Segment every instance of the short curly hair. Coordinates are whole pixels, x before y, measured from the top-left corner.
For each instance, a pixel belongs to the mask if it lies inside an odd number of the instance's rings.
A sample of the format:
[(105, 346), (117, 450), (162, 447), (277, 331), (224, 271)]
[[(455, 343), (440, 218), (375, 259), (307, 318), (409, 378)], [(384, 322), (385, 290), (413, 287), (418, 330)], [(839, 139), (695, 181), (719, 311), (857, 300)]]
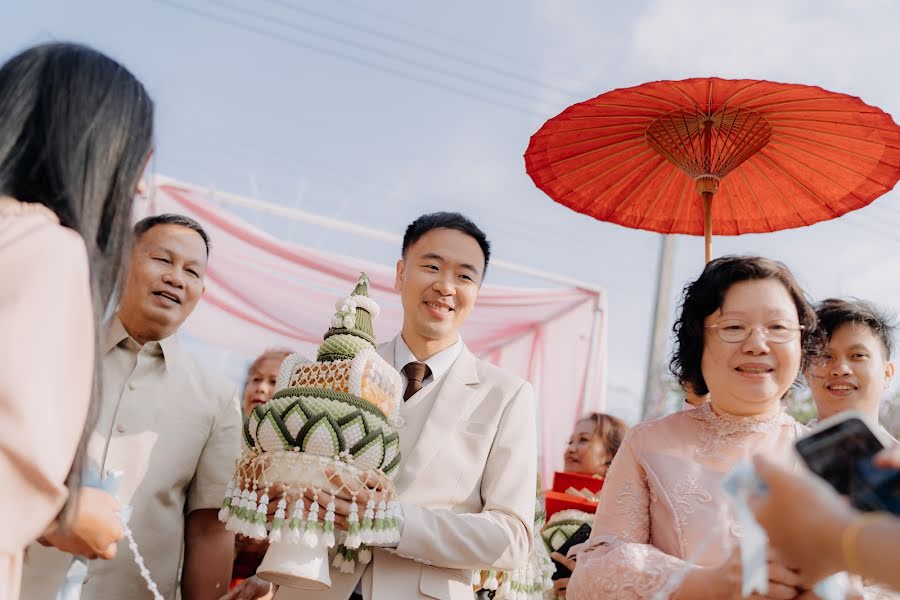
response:
[(795, 304), (802, 329), (801, 333), (802, 361), (798, 377), (821, 348), (821, 335), (817, 328), (817, 317), (814, 308), (788, 268), (783, 263), (759, 256), (726, 256), (714, 260), (707, 264), (699, 278), (685, 286), (680, 305), (680, 313), (673, 327), (675, 342), (669, 369), (683, 387), (689, 387), (700, 396), (710, 393), (700, 368), (705, 341), (705, 319), (720, 308), (728, 291), (734, 284), (745, 281), (773, 279), (783, 284)]

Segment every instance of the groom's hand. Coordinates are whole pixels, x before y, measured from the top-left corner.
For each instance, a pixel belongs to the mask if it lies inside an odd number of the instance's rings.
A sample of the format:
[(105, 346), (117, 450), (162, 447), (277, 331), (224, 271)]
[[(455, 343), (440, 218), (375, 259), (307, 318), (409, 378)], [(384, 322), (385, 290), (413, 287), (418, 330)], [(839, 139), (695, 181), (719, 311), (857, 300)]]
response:
[(220, 600), (272, 600), (278, 588), (273, 584), (254, 575), (243, 581), (230, 591), (218, 599)]
[(329, 502), (334, 501), (335, 525), (336, 529), (346, 531), (348, 527), (348, 518), (351, 511), (351, 504), (355, 496), (358, 518), (362, 521), (366, 507), (370, 499), (374, 501), (376, 508), (381, 501), (388, 502), (389, 494), (383, 490), (383, 484), (379, 478), (368, 473), (364, 481), (354, 480), (345, 480), (335, 469), (326, 469), (326, 475), (332, 485), (333, 494), (326, 491), (319, 491), (317, 497), (314, 491), (308, 489), (305, 494), (305, 499), (309, 502), (317, 500), (323, 513)]

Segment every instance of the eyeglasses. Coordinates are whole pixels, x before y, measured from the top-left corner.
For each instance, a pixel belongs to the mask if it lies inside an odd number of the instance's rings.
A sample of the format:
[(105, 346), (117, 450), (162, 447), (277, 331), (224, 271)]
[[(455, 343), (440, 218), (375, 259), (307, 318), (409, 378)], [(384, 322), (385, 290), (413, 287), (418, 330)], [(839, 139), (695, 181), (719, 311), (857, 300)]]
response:
[(711, 325), (707, 325), (706, 328), (713, 329), (721, 340), (728, 343), (738, 343), (747, 340), (754, 329), (760, 329), (765, 339), (774, 343), (784, 343), (794, 340), (805, 327), (785, 321), (774, 321), (758, 326), (752, 326), (748, 323), (737, 319), (726, 319)]

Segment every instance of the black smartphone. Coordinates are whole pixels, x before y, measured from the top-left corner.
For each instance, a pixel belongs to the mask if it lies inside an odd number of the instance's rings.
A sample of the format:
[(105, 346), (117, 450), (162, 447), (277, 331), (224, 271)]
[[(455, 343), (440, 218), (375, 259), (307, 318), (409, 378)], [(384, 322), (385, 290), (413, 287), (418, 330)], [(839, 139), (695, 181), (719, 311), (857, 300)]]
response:
[(796, 442), (797, 451), (811, 470), (831, 484), (838, 493), (847, 496), (855, 508), (865, 511), (885, 511), (900, 515), (900, 471), (892, 469), (881, 469), (873, 464), (872, 458), (885, 447), (880, 437), (876, 435), (859, 413), (852, 411), (829, 419), (817, 426), (812, 433)]
[[(555, 551), (566, 557), (567, 552), (574, 546), (585, 542), (590, 538), (592, 523), (584, 523), (574, 532), (571, 537)], [(553, 580), (571, 577), (572, 572), (564, 565), (554, 560), (556, 570), (552, 577)]]

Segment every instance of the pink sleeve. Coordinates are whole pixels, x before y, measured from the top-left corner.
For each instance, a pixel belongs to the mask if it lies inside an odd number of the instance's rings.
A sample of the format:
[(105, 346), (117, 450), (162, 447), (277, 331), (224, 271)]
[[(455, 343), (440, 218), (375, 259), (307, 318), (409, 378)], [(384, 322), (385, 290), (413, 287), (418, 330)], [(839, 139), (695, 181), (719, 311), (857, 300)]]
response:
[(650, 491), (646, 474), (636, 455), (634, 436), (630, 433), (623, 443), (610, 469), (603, 487), (590, 538), (577, 555), (577, 566), (567, 588), (567, 597), (571, 600), (584, 600), (605, 598), (626, 600), (651, 597), (670, 583), (673, 575), (684, 567), (684, 561), (661, 551), (650, 544)]
[[(848, 598), (857, 597), (861, 597), (865, 600), (896, 600), (900, 599), (900, 593), (889, 589), (873, 582), (868, 582), (864, 585), (860, 582), (857, 576), (851, 576), (851, 589)], [(858, 595), (854, 596), (854, 592)]]
[(17, 553), (37, 538), (56, 517), (68, 494), (64, 482), (69, 471), (84, 425), (90, 399), (94, 350), (94, 331), (86, 250), (80, 237), (70, 230), (48, 224), (2, 247), (0, 274), (4, 282), (0, 297), (0, 468), (4, 491), (0, 496), (0, 514), (4, 515), (4, 530), (0, 540), (0, 552)]

